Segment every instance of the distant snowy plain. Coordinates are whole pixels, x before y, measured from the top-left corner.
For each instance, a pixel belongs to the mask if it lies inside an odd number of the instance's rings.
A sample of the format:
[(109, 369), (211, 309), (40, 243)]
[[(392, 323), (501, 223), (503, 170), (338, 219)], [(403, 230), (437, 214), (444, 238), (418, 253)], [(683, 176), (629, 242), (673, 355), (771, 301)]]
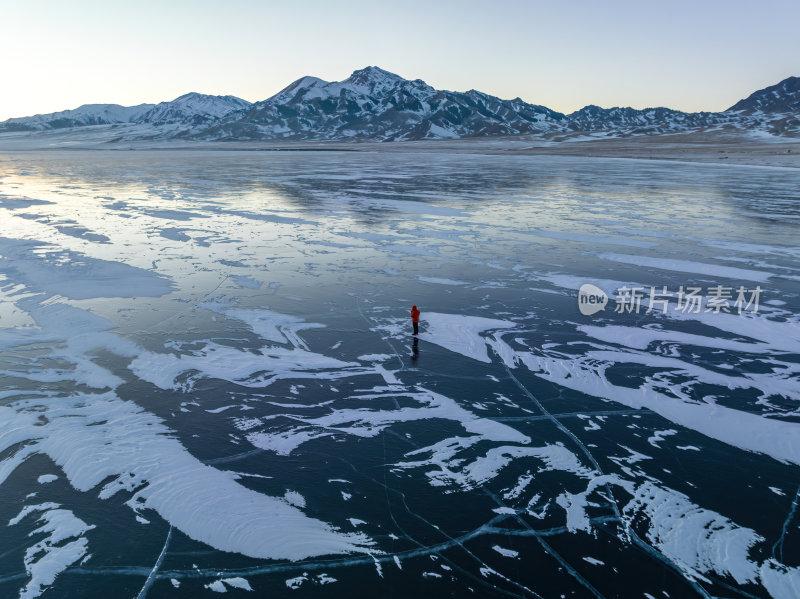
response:
[[(604, 159), (338, 152), (185, 151), (18, 153), (0, 158), (0, 597), (213, 597), (220, 593), (273, 596), (686, 597), (737, 596), (800, 597), (800, 243), (800, 173), (788, 169)], [(729, 313), (642, 312), (579, 314), (576, 290), (589, 282), (610, 294), (620, 287), (762, 287), (759, 312)], [(422, 309), (421, 336), (412, 343), (408, 313), (413, 303)]]

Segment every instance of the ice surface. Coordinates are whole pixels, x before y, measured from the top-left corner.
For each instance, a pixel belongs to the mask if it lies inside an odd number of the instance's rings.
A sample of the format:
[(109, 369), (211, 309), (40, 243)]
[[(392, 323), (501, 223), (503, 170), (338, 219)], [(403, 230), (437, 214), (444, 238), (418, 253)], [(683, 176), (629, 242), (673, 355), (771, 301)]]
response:
[[(455, 400), (420, 387), (416, 392), (365, 394), (356, 395), (349, 398), (370, 407), (337, 409), (324, 416), (314, 417), (293, 416), (294, 420), (304, 425), (289, 432), (267, 433), (253, 433), (247, 436), (256, 446), (287, 455), (302, 444), (317, 438), (337, 433), (366, 437), (373, 437), (379, 434), (388, 426), (396, 423), (435, 419), (452, 420), (458, 422), (465, 431), (475, 435), (473, 442), (483, 438), (495, 441), (513, 441), (527, 444), (531, 439), (511, 427), (489, 419), (483, 418), (463, 408)], [(395, 409), (385, 409), (386, 404), (393, 405), (397, 398), (408, 398), (415, 402), (414, 406)]]
[[(607, 365), (598, 366), (588, 361), (540, 357), (524, 352), (512, 352), (514, 357), (508, 362), (511, 367), (517, 361), (542, 378), (583, 393), (617, 402), (633, 408), (646, 408), (675, 423), (738, 448), (765, 454), (787, 463), (800, 464), (800, 437), (797, 433), (797, 424), (764, 418), (754, 414), (709, 403), (700, 403), (685, 401), (657, 391), (652, 383), (637, 389), (610, 384), (604, 374)], [(603, 353), (602, 358), (614, 357), (619, 354)], [(649, 360), (658, 366), (657, 358)]]
[[(797, 283), (796, 174), (672, 163), (417, 151), (410, 145), (402, 152), (134, 152), (1, 156), (0, 215), (5, 226), (0, 244), (0, 468), (8, 540), (0, 549), (0, 596), (64, 594), (77, 587), (90, 598), (123, 583), (147, 596), (170, 592), (201, 596), (278, 588), (334, 597), (356, 588), (380, 597), (388, 585), (403, 596), (581, 596), (595, 589), (626, 588), (632, 596), (798, 596), (796, 556), (800, 325)], [(578, 312), (577, 291), (588, 282), (611, 294), (621, 286), (761, 285), (759, 313), (618, 313), (609, 308), (588, 318)], [(422, 309), (421, 335), (412, 338), (408, 312), (413, 303)]]
[(615, 245), (643, 248), (647, 249), (659, 245), (658, 243), (638, 240), (622, 237), (604, 237), (595, 235), (565, 232), (555, 231), (534, 231), (533, 234), (540, 237), (546, 237), (571, 241), (583, 242), (592, 244)]
[(691, 273), (727, 279), (763, 282), (773, 275), (768, 272), (752, 270), (713, 264), (674, 259), (668, 259), (625, 254), (607, 253), (600, 253), (599, 258), (645, 267), (687, 273)]

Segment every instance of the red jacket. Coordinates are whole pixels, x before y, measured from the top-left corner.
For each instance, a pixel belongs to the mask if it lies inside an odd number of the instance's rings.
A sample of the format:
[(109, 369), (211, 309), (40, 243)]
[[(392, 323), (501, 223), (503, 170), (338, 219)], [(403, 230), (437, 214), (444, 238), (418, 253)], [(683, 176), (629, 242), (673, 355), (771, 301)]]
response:
[(420, 314), (420, 310), (415, 307), (414, 307), (411, 312), (411, 318), (413, 323), (418, 323), (419, 321)]

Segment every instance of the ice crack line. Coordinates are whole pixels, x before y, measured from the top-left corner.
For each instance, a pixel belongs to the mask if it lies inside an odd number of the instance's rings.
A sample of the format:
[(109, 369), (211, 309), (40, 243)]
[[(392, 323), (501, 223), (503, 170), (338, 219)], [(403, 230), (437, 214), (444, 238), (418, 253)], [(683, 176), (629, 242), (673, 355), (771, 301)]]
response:
[(163, 548), (156, 562), (146, 580), (136, 599), (144, 599), (149, 589), (152, 585), (156, 578), (160, 567), (166, 554), (169, 543), (170, 543), (173, 527), (170, 526)]
[[(436, 554), (453, 568), (479, 585), (512, 597), (521, 597), (517, 593), (502, 588), (478, 577), (443, 554), (442, 551), (456, 546), (460, 548), (470, 557), (483, 567), (490, 567), (464, 546), (463, 542), (488, 532), (494, 523), (502, 520), (507, 516), (503, 515), (495, 516), (486, 523), (467, 534), (456, 538), (452, 537), (418, 513), (412, 510), (407, 502), (405, 493), (387, 485), (385, 463), (383, 473), (384, 479), (383, 483), (372, 477), (361, 472), (349, 461), (339, 458), (357, 474), (384, 488), (390, 517), (395, 525), (405, 536), (409, 540), (418, 546), (418, 550), (410, 550), (424, 553), (414, 555), (429, 555)], [(390, 491), (398, 495), (406, 513), (418, 519), (434, 530), (438, 534), (446, 538), (445, 542), (435, 545), (427, 546), (409, 534), (397, 521), (391, 508), (389, 497)], [(495, 571), (497, 575), (538, 599), (544, 599), (531, 589), (508, 579)], [(389, 430), (388, 434), (419, 449), (416, 443)], [(396, 556), (407, 556), (408, 552), (399, 552), (386, 557), (392, 559)], [(385, 436), (384, 438), (384, 456), (385, 454)]]
[(789, 526), (793, 520), (798, 506), (798, 501), (800, 498), (800, 487), (798, 487), (786, 518), (783, 524), (781, 535), (772, 548), (772, 556), (782, 563), (783, 561), (783, 550), (784, 540), (788, 530)]

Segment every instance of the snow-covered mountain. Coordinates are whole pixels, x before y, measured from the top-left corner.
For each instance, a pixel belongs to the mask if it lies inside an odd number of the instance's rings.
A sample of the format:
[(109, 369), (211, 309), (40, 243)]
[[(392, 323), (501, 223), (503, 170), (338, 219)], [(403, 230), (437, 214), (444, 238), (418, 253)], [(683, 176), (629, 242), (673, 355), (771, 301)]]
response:
[(167, 125), (180, 125), (189, 128), (215, 121), (235, 111), (247, 108), (251, 103), (233, 96), (219, 96), (189, 93), (167, 102), (126, 107), (114, 104), (87, 104), (71, 110), (20, 118), (12, 118), (0, 124), (0, 130), (17, 131), (38, 131), (99, 125), (122, 124), (143, 124), (157, 127)]
[(800, 77), (790, 77), (777, 84), (755, 92), (732, 106), (725, 112), (738, 112), (743, 114), (768, 113), (800, 113)]
[(568, 115), (566, 119), (569, 128), (574, 131), (585, 132), (593, 132), (604, 131), (624, 135), (659, 134), (680, 132), (705, 128), (731, 122), (731, 117), (722, 113), (687, 113), (662, 107), (638, 110), (628, 107), (617, 107), (606, 109), (594, 105), (590, 105)]
[(92, 104), (57, 113), (10, 119), (0, 124), (0, 132), (82, 128), (91, 125), (111, 125), (114, 129), (113, 140), (190, 138), (206, 140), (375, 140), (386, 141), (478, 137), (509, 135), (572, 135), (579, 133), (608, 136), (651, 135), (713, 129), (733, 129), (763, 131), (779, 135), (800, 136), (800, 77), (790, 77), (776, 85), (757, 91), (723, 112), (687, 113), (667, 108), (606, 108), (590, 105), (567, 115), (519, 99), (505, 100), (475, 90), (456, 92), (436, 89), (419, 79), (409, 80), (374, 66), (355, 71), (344, 81), (330, 82), (311, 76), (302, 77), (268, 99), (253, 104), (233, 96), (217, 96), (189, 93), (168, 102), (127, 107), (111, 104)]
[(800, 134), (800, 77), (789, 77), (780, 83), (755, 92), (723, 112), (708, 112), (688, 113), (661, 107), (641, 110), (617, 107), (606, 109), (590, 105), (566, 116), (567, 125), (572, 131), (589, 132), (603, 131), (618, 135), (654, 134), (684, 132), (710, 128), (733, 128), (766, 131), (775, 134)]
[(206, 95), (193, 92), (181, 96), (172, 101), (159, 103), (138, 117), (135, 122), (156, 125), (175, 124), (198, 125), (219, 119), (233, 112), (249, 107), (251, 103), (237, 97), (228, 95), (224, 96)]
[(800, 134), (800, 77), (790, 77), (777, 84), (755, 92), (746, 98), (738, 102), (728, 109), (726, 113), (749, 117), (749, 120), (761, 123), (772, 132), (785, 134), (789, 133)]
[(563, 115), (543, 107), (526, 103), (519, 99), (504, 100), (473, 90), (464, 93), (436, 90), (420, 79), (408, 80), (372, 65), (355, 72), (342, 82), (327, 82), (315, 77), (303, 77), (268, 99), (254, 104), (247, 112), (226, 118), (216, 125), (198, 135), (205, 139), (351, 139), (402, 140), (524, 134), (546, 132), (560, 129)]
[(87, 104), (74, 109), (51, 113), (18, 118), (11, 118), (0, 124), (0, 130), (13, 131), (39, 131), (51, 129), (57, 129), (81, 127), (93, 125), (104, 125), (136, 122), (143, 115), (153, 108), (154, 104), (141, 104), (136, 106), (126, 107), (115, 104)]

